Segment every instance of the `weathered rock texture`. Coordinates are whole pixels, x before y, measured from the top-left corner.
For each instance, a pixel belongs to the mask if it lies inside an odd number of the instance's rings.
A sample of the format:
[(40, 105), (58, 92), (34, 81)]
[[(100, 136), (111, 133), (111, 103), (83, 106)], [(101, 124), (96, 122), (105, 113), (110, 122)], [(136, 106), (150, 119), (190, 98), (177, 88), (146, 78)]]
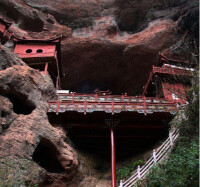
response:
[(17, 56), (13, 53), (14, 52), (5, 47), (1, 45), (0, 46), (0, 63), (1, 61), (0, 66), (0, 70), (5, 70), (5, 69), (14, 65), (25, 65), (25, 63)]
[(11, 97), (22, 102), (21, 105), (24, 101), (28, 106), (28, 104), (38, 106), (36, 105), (41, 105), (41, 102), (46, 102), (55, 98), (55, 89), (49, 76), (46, 76), (37, 70), (35, 70), (27, 66), (20, 66), (16, 65), (1, 71), (0, 78), (1, 85), (0, 86), (0, 90), (1, 94), (7, 96), (11, 98)]
[[(72, 90), (76, 90), (80, 92), (92, 92), (95, 88), (99, 88), (103, 90), (109, 89), (114, 93), (120, 94), (126, 92), (129, 94), (140, 94), (147, 78), (152, 65), (156, 63), (158, 59), (158, 52), (162, 49), (164, 49), (169, 46), (174, 42), (176, 31), (174, 27), (174, 23), (170, 20), (159, 20), (152, 23), (144, 30), (136, 34), (132, 35), (125, 33), (121, 37), (119, 34), (111, 36), (101, 31), (98, 27), (91, 31), (87, 30), (84, 32), (89, 32), (89, 36), (85, 37), (85, 35), (80, 35), (80, 32), (74, 33), (73, 38), (63, 40), (63, 46), (62, 48), (63, 52), (62, 57), (64, 64), (64, 72), (66, 72), (66, 77), (64, 80)], [(143, 74), (143, 76), (139, 75)]]
[[(42, 175), (35, 174), (34, 179), (34, 183), (43, 182), (51, 184), (55, 183), (59, 184), (60, 181), (67, 180), (72, 177), (76, 170), (78, 163), (75, 151), (65, 142), (66, 135), (64, 130), (61, 128), (54, 128), (48, 121), (47, 114), (46, 114), (48, 106), (47, 101), (55, 98), (55, 89), (52, 80), (48, 75), (44, 77), (43, 73), (33, 69), (24, 64), (17, 56), (13, 54), (11, 55), (9, 51), (6, 52), (2, 49), (1, 58), (5, 65), (0, 72), (0, 93), (4, 96), (0, 96), (0, 134), (0, 156), (1, 162), (5, 162), (5, 160), (15, 160), (14, 167), (18, 164), (18, 160), (25, 159), (29, 162), (33, 162), (33, 160), (40, 164), (40, 165), (34, 167), (35, 173), (42, 172)], [(48, 164), (45, 161), (49, 155), (51, 159)], [(25, 181), (29, 183), (32, 179), (27, 177)], [(47, 153), (46, 158), (42, 149), (45, 149)], [(5, 64), (5, 60), (9, 60), (7, 64)], [(10, 176), (14, 175), (11, 171)], [(19, 65), (12, 65), (14, 64), (21, 64)], [(5, 164), (1, 167), (4, 168)]]
[[(180, 45), (189, 35), (198, 40), (198, 0), (192, 0), (109, 0), (45, 0), (41, 1), (31, 0), (0, 0), (0, 15), (13, 22), (10, 29), (18, 36), (28, 38), (49, 38), (62, 33), (63, 37), (61, 51), (64, 76), (62, 80), (62, 88), (82, 92), (92, 92), (96, 88), (104, 90), (109, 89), (115, 94), (126, 92), (130, 95), (140, 94), (145, 83), (152, 65), (157, 63), (159, 51), (173, 58), (173, 50)], [(108, 183), (90, 176), (89, 169), (96, 171), (86, 165), (84, 169), (78, 167), (78, 158), (76, 153), (65, 140), (66, 134), (62, 128), (55, 128), (48, 121), (46, 113), (48, 106), (47, 101), (55, 98), (55, 89), (49, 75), (45, 76), (37, 70), (30, 68), (13, 53), (12, 44), (9, 49), (0, 45), (0, 143), (0, 154), (3, 164), (1, 168), (7, 167), (5, 158), (13, 160), (17, 170), (26, 163), (22, 160), (27, 159), (27, 166), (33, 167), (33, 178), (25, 178), (27, 170), (23, 175), (23, 180), (29, 184), (33, 181), (49, 186), (95, 186), (102, 186)], [(45, 154), (43, 149), (51, 155), (53, 165), (48, 165), (45, 161)], [(13, 174), (15, 170), (8, 170), (12, 179), (21, 178)], [(33, 160), (41, 165), (34, 164)], [(51, 168), (57, 168), (54, 172)], [(40, 159), (39, 155), (44, 155)]]
[(0, 107), (1, 105), (0, 112), (0, 117), (1, 115), (0, 121), (1, 119), (0, 124), (0, 133), (2, 133), (5, 129), (9, 127), (11, 123), (15, 120), (17, 116), (13, 111), (13, 106), (11, 102), (6, 97), (0, 96)]
[[(45, 177), (45, 182), (55, 182), (54, 178), (58, 184), (59, 181), (68, 180), (73, 176), (75, 172), (78, 165), (78, 162), (76, 158), (76, 154), (73, 150), (64, 140), (66, 136), (62, 129), (55, 128), (51, 126), (48, 122), (45, 110), (41, 107), (37, 107), (30, 115), (18, 115), (16, 119), (10, 124), (9, 128), (4, 131), (0, 138), (0, 149), (1, 157), (9, 159), (8, 158), (13, 156), (30, 160), (32, 159), (32, 157), (36, 159), (36, 161), (40, 161), (41, 165), (47, 170), (47, 173)], [(44, 160), (37, 158), (43, 156), (44, 152), (41, 150), (34, 156), (34, 152), (37, 146), (40, 142), (44, 144), (42, 149), (46, 149), (47, 154), (46, 157), (49, 161), (47, 164), (51, 165), (51, 163), (54, 166), (48, 166), (45, 164), (47, 163), (43, 164)], [(58, 162), (54, 164), (50, 162)], [(52, 172), (49, 175), (48, 171)], [(50, 148), (54, 148), (51, 150)], [(49, 156), (51, 159), (49, 160)]]

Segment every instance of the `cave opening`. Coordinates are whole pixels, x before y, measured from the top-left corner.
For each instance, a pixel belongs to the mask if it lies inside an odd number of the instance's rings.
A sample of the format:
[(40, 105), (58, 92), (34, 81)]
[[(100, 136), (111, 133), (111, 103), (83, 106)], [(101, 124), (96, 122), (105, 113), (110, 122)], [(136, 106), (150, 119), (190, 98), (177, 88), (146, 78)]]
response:
[(36, 17), (37, 18), (33, 19), (22, 18), (20, 21), (19, 27), (24, 30), (35, 32), (41, 32), (43, 30), (44, 24), (42, 20), (40, 18)]
[(63, 173), (65, 170), (62, 166), (57, 158), (58, 154), (58, 152), (56, 148), (48, 139), (42, 138), (39, 143), (32, 156), (33, 160), (34, 161), (42, 167), (47, 171), (53, 173)]
[[(61, 113), (57, 115), (53, 113), (48, 113), (49, 122), (54, 126), (62, 126), (67, 131), (67, 136), (72, 143), (74, 148), (82, 152), (87, 153), (93, 156), (105, 161), (110, 162), (111, 152), (111, 146), (110, 129), (106, 123), (105, 124), (105, 119), (109, 119), (113, 117), (111, 114), (104, 113), (99, 112), (87, 113), (87, 115), (82, 114), (82, 115), (75, 112), (70, 112), (68, 113)], [(120, 124), (114, 128), (116, 157), (116, 162), (120, 162), (129, 158), (145, 152), (152, 149), (156, 144), (163, 140), (168, 136), (169, 128), (168, 123), (169, 117), (163, 115), (158, 117), (154, 114), (145, 116), (137, 113), (133, 114), (131, 113), (127, 113), (115, 114), (117, 119), (120, 119)], [(166, 120), (160, 120), (164, 118), (165, 116)]]
[(19, 96), (15, 94), (9, 94), (7, 95), (6, 95), (12, 103), (13, 105), (13, 110), (16, 114), (20, 114), (27, 115), (32, 113), (32, 111), (36, 109), (36, 107), (34, 103), (28, 100), (26, 96)]
[(70, 51), (62, 57), (64, 59), (69, 59), (63, 68), (63, 73), (68, 76), (63, 76), (61, 80), (61, 85), (62, 89), (66, 89), (72, 92), (94, 94), (94, 90), (97, 89), (103, 91), (110, 90), (113, 95), (121, 95), (127, 93), (128, 96), (135, 95), (141, 95), (143, 91), (143, 87), (148, 79), (153, 64), (155, 64), (158, 60), (158, 55), (156, 51), (149, 49), (143, 46), (135, 46), (134, 48), (130, 48), (130, 51), (126, 49), (123, 45), (114, 45), (112, 46), (103, 44), (99, 46), (94, 45), (89, 43), (88, 51), (90, 51), (88, 55), (93, 54), (89, 59), (86, 53), (86, 49), (79, 48), (80, 55), (74, 57), (74, 52)]
[[(126, 160), (132, 157), (132, 158), (136, 156), (144, 153), (149, 150), (153, 149), (156, 144), (167, 138), (168, 133), (168, 129), (158, 130), (153, 131), (149, 129), (127, 129), (125, 130), (119, 127), (119, 128), (114, 129), (115, 139), (115, 143), (116, 163), (121, 162)], [(111, 152), (111, 146), (110, 129), (109, 128), (102, 130), (101, 129), (95, 130), (87, 129), (83, 130), (82, 128), (78, 129), (68, 128), (67, 131), (69, 137), (71, 141), (75, 145), (76, 149), (82, 151), (80, 152), (88, 153), (100, 159), (105, 161), (110, 162)]]

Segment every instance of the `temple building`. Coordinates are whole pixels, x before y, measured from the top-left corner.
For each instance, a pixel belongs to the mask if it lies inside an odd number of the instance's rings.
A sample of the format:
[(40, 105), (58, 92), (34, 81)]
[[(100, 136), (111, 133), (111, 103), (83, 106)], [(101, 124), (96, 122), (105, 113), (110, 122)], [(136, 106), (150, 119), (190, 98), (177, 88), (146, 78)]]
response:
[(62, 76), (62, 69), (60, 53), (61, 38), (61, 34), (60, 36), (54, 38), (48, 39), (22, 39), (18, 37), (14, 36), (14, 41), (15, 47), (14, 52), (19, 55), (26, 64), (35, 69), (40, 69), (38, 70), (44, 71), (44, 76), (48, 72), (51, 76), (55, 85), (57, 90), (61, 89), (61, 84), (60, 79)]
[(160, 98), (164, 98), (170, 101), (175, 102), (179, 104), (186, 104), (187, 100), (186, 95), (186, 91), (190, 88), (191, 84), (190, 79), (185, 77), (189, 77), (191, 76), (194, 69), (189, 67), (188, 68), (186, 63), (185, 65), (184, 62), (172, 59), (168, 59), (168, 58), (161, 54), (160, 54), (158, 63), (157, 65), (152, 67), (152, 71), (150, 73), (149, 78), (144, 88), (143, 94), (141, 95), (146, 96), (148, 96)]
[[(87, 94), (63, 92), (57, 92), (58, 100), (49, 102), (49, 108), (48, 113), (49, 119), (52, 124), (62, 124), (63, 127), (67, 129), (69, 137), (77, 144), (85, 149), (95, 151), (99, 154), (106, 153), (111, 153), (112, 187), (116, 187), (116, 165), (115, 152), (118, 158), (121, 153), (127, 154), (131, 151), (137, 151), (148, 144), (153, 144), (161, 138), (168, 135), (169, 123), (177, 111), (179, 105), (187, 104), (186, 97), (186, 90), (190, 88), (190, 81), (186, 77), (192, 75), (193, 68), (186, 68), (181, 61), (171, 60), (160, 54), (157, 66), (153, 66), (153, 67), (148, 80), (144, 88), (142, 96), (128, 96), (127, 94), (119, 95), (111, 95), (111, 91), (103, 91), (95, 90), (95, 94)], [(111, 144), (110, 151), (109, 150), (109, 144)]]
[(187, 103), (186, 90), (190, 88), (191, 82), (185, 77), (191, 77), (193, 69), (188, 67), (183, 62), (167, 58), (160, 53), (159, 60), (156, 66), (153, 66), (143, 92), (141, 96), (128, 96), (127, 94), (117, 95), (111, 95), (111, 91), (101, 91), (96, 89), (94, 94), (77, 93), (66, 90), (61, 90), (61, 85), (62, 67), (60, 54), (61, 36), (49, 39), (22, 39), (15, 36), (14, 41), (15, 47), (14, 52), (20, 56), (24, 62), (31, 67), (43, 71), (45, 76), (48, 72), (51, 76), (57, 90), (57, 100), (49, 101), (48, 115), (49, 121), (52, 125), (60, 125), (67, 130), (68, 136), (81, 149), (91, 151), (109, 158), (111, 153), (111, 177), (112, 187), (116, 187), (116, 154), (118, 158), (133, 152), (137, 152), (143, 148), (150, 147), (163, 138), (168, 136), (169, 128), (169, 123), (172, 119), (177, 111), (179, 106)]

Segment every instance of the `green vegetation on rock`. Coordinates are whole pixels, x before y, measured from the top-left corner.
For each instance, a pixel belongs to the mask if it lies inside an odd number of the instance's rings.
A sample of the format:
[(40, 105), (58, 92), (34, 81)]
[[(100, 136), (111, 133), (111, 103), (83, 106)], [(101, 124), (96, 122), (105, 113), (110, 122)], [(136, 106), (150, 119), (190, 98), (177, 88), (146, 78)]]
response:
[(132, 172), (136, 169), (137, 169), (138, 165), (142, 166), (143, 164), (144, 166), (144, 161), (142, 160), (138, 160), (136, 161), (125, 167), (124, 167), (117, 169), (117, 180), (119, 181), (127, 178), (131, 176)]
[(187, 93), (189, 103), (186, 108), (179, 112), (179, 113), (176, 117), (172, 122), (172, 127), (174, 126), (180, 129), (180, 135), (177, 143), (169, 157), (166, 161), (162, 163), (155, 166), (151, 171), (145, 180), (145, 186), (152, 187), (199, 187), (199, 96), (198, 71), (197, 71), (193, 78), (193, 85), (191, 89)]
[(4, 158), (0, 157), (0, 187), (37, 187), (38, 185), (38, 178), (42, 177), (42, 172), (34, 163), (29, 160), (25, 159), (18, 159)]

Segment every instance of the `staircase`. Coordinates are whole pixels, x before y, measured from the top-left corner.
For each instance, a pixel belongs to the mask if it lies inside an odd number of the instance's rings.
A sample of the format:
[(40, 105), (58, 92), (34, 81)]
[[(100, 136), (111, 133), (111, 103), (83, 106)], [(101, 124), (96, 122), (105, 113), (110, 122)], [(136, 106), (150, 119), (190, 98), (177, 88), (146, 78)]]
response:
[(125, 181), (123, 182), (121, 179), (119, 187), (131, 187), (139, 180), (143, 178), (148, 174), (150, 170), (155, 164), (160, 162), (164, 159), (166, 158), (166, 157), (170, 152), (173, 146), (179, 135), (179, 130), (175, 130), (169, 133), (169, 136), (163, 144), (158, 148), (153, 150), (152, 156), (146, 163), (143, 167), (138, 166), (137, 170), (136, 170), (132, 176)]

